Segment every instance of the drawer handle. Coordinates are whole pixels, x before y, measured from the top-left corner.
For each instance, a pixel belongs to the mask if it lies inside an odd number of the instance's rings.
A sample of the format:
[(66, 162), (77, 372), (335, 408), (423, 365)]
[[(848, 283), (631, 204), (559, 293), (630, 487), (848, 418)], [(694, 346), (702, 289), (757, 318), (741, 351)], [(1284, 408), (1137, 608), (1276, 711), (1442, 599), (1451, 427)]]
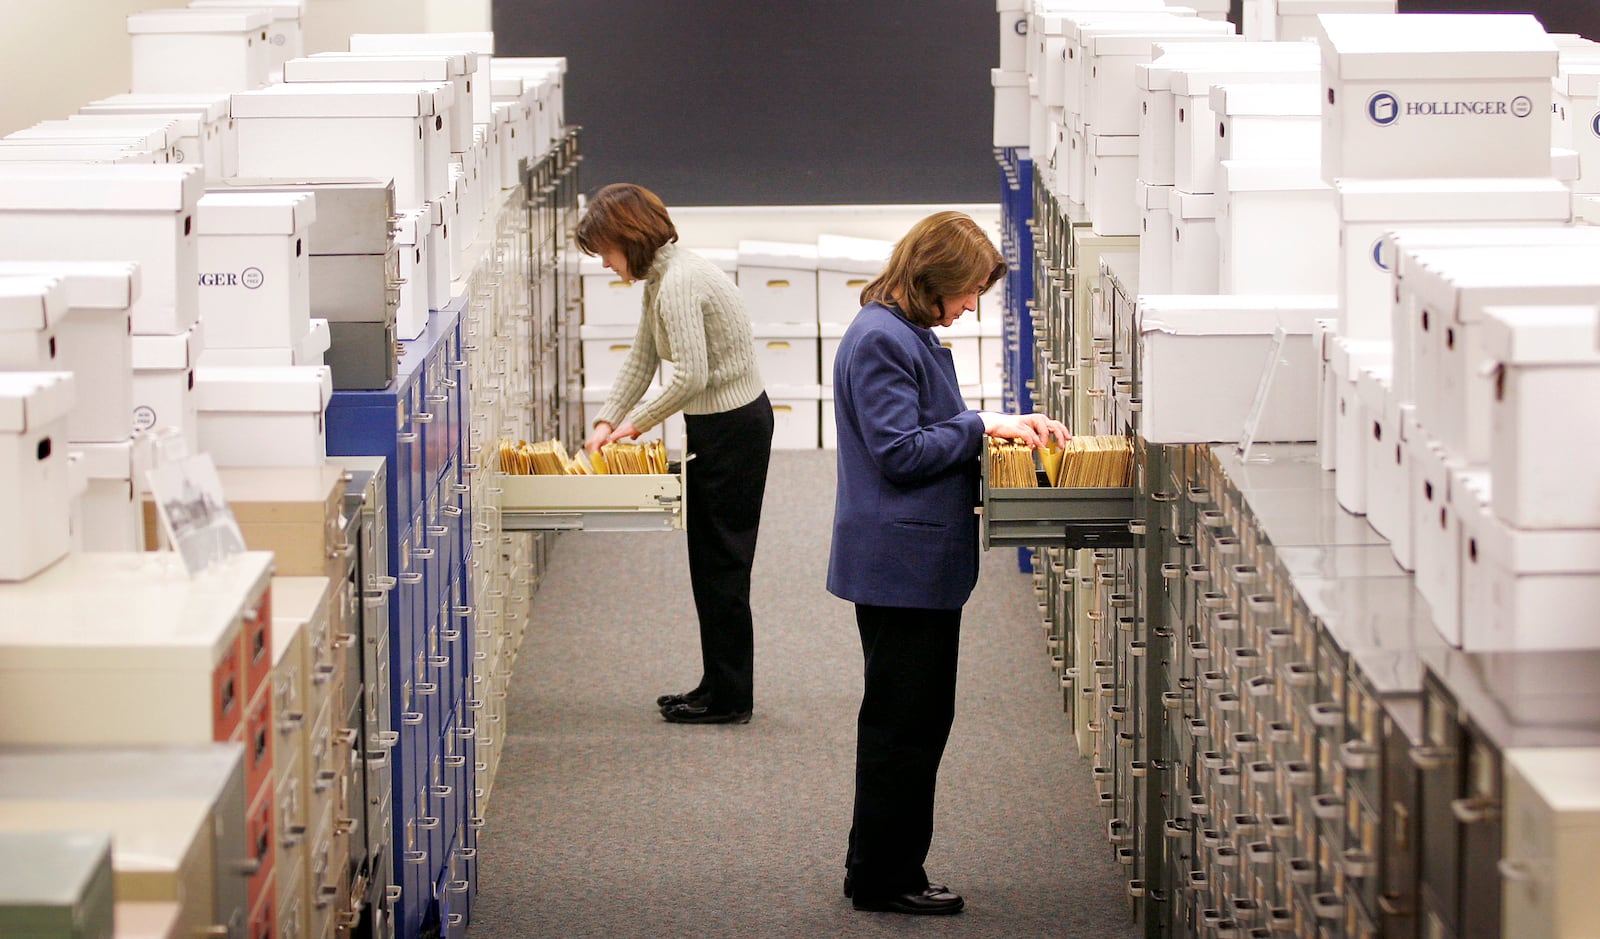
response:
[(767, 341), (766, 346), (768, 350), (778, 351), (787, 350), (792, 347), (788, 341), (779, 340)]
[(401, 713), (401, 717), (402, 723), (409, 726), (419, 725), (423, 723), (425, 716), (422, 712), (414, 712), (409, 711)]
[(448, 526), (438, 525), (439, 526), (430, 525), (425, 528), (427, 534), (433, 537), (443, 537), (449, 534), (450, 530)]
[(1432, 771), (1440, 769), (1456, 760), (1456, 752), (1453, 748), (1433, 746), (1419, 746), (1410, 748), (1408, 754), (1414, 766), (1424, 771)]
[(422, 583), (424, 575), (420, 572), (407, 572), (399, 575), (399, 582), (409, 585), (414, 585)]
[(1489, 798), (1477, 797), (1454, 799), (1450, 804), (1452, 813), (1459, 822), (1466, 825), (1476, 824), (1497, 819), (1500, 815), (1500, 808), (1497, 802)]
[[(440, 512), (448, 517), (455, 518), (461, 517), (464, 513), (463, 507), (455, 506), (442, 506)], [(468, 490), (471, 487), (461, 487)]]
[(454, 791), (454, 787), (446, 784), (436, 784), (430, 787), (435, 796), (442, 799), (451, 797)]
[(396, 435), (397, 442), (403, 444), (415, 444), (419, 439), (419, 435), (415, 432), (403, 432)]
[(431, 831), (439, 828), (440, 824), (440, 820), (438, 816), (418, 816), (415, 821), (416, 825), (419, 830)]

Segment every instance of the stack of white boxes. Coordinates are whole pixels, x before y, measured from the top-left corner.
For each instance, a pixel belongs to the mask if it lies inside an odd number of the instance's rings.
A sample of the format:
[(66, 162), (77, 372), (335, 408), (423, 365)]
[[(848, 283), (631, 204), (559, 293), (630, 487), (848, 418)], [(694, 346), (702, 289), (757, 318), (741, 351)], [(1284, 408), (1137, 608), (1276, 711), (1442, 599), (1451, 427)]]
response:
[(817, 238), (817, 313), (820, 357), (819, 372), (821, 405), (820, 424), (820, 443), (824, 449), (835, 449), (837, 429), (834, 412), (833, 383), (834, 361), (845, 330), (861, 308), (860, 296), (862, 291), (885, 267), (894, 243), (882, 240), (823, 234)]
[(80, 114), (151, 114), (173, 118), (178, 126), (178, 136), (174, 144), (173, 163), (198, 163), (203, 167), (208, 183), (235, 175), (237, 164), (237, 144), (227, 93), (203, 93), (187, 94), (123, 94), (96, 100), (80, 108)]
[(1391, 14), (1397, 11), (1397, 0), (1242, 0), (1242, 32), (1249, 40), (1282, 41), (1316, 40), (1316, 16), (1326, 13), (1348, 13)]
[(820, 333), (818, 317), (818, 245), (813, 244), (750, 240), (740, 240), (737, 255), (738, 284), (750, 317), (757, 360), (775, 415), (774, 449), (816, 449), (820, 444)]

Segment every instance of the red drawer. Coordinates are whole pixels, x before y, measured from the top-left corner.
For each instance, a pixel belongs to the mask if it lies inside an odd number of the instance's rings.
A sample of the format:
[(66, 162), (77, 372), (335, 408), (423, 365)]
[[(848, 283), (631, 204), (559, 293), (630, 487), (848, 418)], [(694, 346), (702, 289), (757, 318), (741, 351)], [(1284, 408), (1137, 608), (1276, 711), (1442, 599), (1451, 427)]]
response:
[[(275, 916), (275, 902), (271, 900), (275, 878), (274, 865), (276, 854), (276, 847), (274, 839), (274, 823), (275, 799), (270, 791), (252, 803), (246, 822), (247, 845), (258, 866), (247, 882), (247, 905), (252, 911), (260, 909), (263, 896), (267, 897), (269, 911)], [(253, 923), (256, 917), (253, 911), (251, 918)], [(256, 934), (252, 926), (251, 933)]]
[(251, 699), (259, 688), (266, 684), (270, 676), (272, 664), (271, 613), (271, 592), (270, 580), (257, 601), (245, 611), (241, 628), (241, 653), (245, 678), (246, 700)]
[(278, 935), (275, 890), (273, 883), (273, 872), (269, 868), (263, 872), (267, 875), (266, 886), (252, 907), (246, 932), (251, 939), (275, 939)]
[(224, 742), (234, 739), (249, 699), (246, 695), (245, 680), (240, 665), (240, 652), (236, 648), (219, 662), (213, 673), (213, 740)]
[(272, 697), (270, 687), (263, 687), (257, 694), (234, 739), (245, 746), (245, 785), (247, 801), (252, 803), (265, 792), (270, 796), (273, 786), (273, 764), (274, 736), (272, 721)]

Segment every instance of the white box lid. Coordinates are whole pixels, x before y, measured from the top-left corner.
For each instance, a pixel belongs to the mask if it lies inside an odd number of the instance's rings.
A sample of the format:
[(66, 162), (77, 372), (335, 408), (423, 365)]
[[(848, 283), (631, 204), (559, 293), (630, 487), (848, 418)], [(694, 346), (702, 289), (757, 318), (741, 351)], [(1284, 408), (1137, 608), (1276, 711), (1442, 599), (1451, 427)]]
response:
[(1210, 106), (1213, 112), (1223, 116), (1321, 117), (1321, 86), (1313, 82), (1257, 83), (1224, 83), (1213, 84), (1210, 93)]
[(737, 248), (716, 248), (697, 248), (693, 249), (695, 253), (712, 262), (722, 270), (730, 274), (736, 274), (739, 255)]
[(1218, 37), (1205, 41), (1178, 41), (1165, 36), (1152, 41), (1152, 61), (1135, 65), (1135, 83), (1143, 90), (1170, 90), (1172, 73), (1180, 69), (1244, 61), (1306, 59), (1304, 43), (1284, 43), (1260, 41), (1233, 41), (1226, 37)]
[(394, 234), (396, 243), (409, 246), (415, 246), (422, 235), (424, 227), (428, 224), (424, 219), (425, 209), (421, 208), (398, 212), (392, 224), (392, 230)]
[(304, 232), (315, 219), (315, 196), (313, 192), (206, 192), (199, 201), (196, 216), (197, 232), (202, 235), (293, 235)]
[(822, 397), (822, 390), (820, 385), (766, 385), (766, 391), (770, 400), (775, 403), (794, 401), (820, 401)]
[[(1236, 63), (1218, 62), (1177, 69), (1171, 74), (1170, 87), (1175, 96), (1196, 96), (1209, 95), (1211, 87), (1220, 83), (1300, 83), (1319, 80), (1320, 70), (1314, 54), (1301, 61), (1242, 62)], [(1301, 43), (1314, 52), (1315, 47)]]
[(1138, 155), (1140, 138), (1136, 135), (1109, 135), (1089, 134), (1089, 152), (1098, 157), (1130, 157)]
[(210, 119), (198, 109), (171, 111), (156, 111), (150, 110), (130, 111), (117, 109), (103, 110), (80, 109), (79, 113), (68, 116), (67, 121), (111, 127), (111, 121), (121, 121), (133, 127), (132, 120), (141, 117), (147, 117), (165, 124), (169, 140), (175, 137), (197, 137), (203, 134)]
[(0, 261), (0, 276), (36, 274), (61, 280), (65, 287), (67, 304), (70, 309), (130, 309), (137, 297), (141, 287), (138, 265), (132, 262), (36, 261)]
[(258, 5), (249, 8), (229, 9), (178, 8), (148, 11), (131, 14), (127, 17), (127, 30), (130, 35), (186, 33), (245, 33), (266, 28), (274, 18), (271, 12)]
[(533, 57), (495, 57), (491, 63), (491, 75), (538, 74), (551, 74), (559, 81), (568, 72), (568, 58), (563, 56)]
[(1223, 207), (1224, 195), (1210, 193), (1191, 193), (1173, 188), (1169, 193), (1168, 208), (1173, 215), (1185, 219), (1215, 219)]
[[(1084, 46), (1096, 35), (1142, 35), (1156, 36), (1163, 32), (1180, 32), (1192, 30), (1195, 24), (1201, 24), (1206, 29), (1217, 29), (1220, 25), (1213, 21), (1199, 19), (1192, 8), (1163, 8), (1148, 9), (1122, 9), (1074, 13), (1063, 18), (1063, 34), (1069, 46), (1068, 57), (1077, 55), (1075, 47)], [(1226, 24), (1221, 24), (1221, 28), (1228, 28)]]
[(1393, 361), (1391, 344), (1389, 356), (1377, 357), (1362, 363), (1357, 372), (1357, 390), (1363, 404), (1377, 413), (1383, 413), (1392, 385)]
[(41, 372), (0, 372), (0, 432), (13, 434), (24, 433), (65, 417), (74, 404), (74, 375), (70, 372)]
[(127, 441), (90, 443), (73, 441), (68, 444), (71, 451), (79, 454), (81, 471), (86, 479), (130, 480), (134, 478), (134, 454), (133, 439)]
[(349, 36), (349, 49), (354, 52), (409, 51), (449, 51), (468, 52), (491, 57), (494, 53), (494, 35), (492, 31), (472, 32), (402, 33), (357, 33)]
[(31, 332), (46, 330), (63, 316), (69, 308), (66, 285), (56, 278), (32, 274), (12, 276), (0, 276), (0, 332), (24, 331)]
[(77, 165), (64, 163), (48, 165), (12, 165), (0, 167), (0, 210), (63, 211), (161, 211), (180, 212), (192, 210), (204, 188), (204, 176), (200, 167), (192, 164), (118, 165)]
[(1600, 366), (1600, 349), (1596, 346), (1600, 333), (1600, 307), (1593, 305), (1557, 305), (1553, 306), (1490, 306), (1484, 308), (1481, 334), (1483, 347), (1491, 359), (1509, 366), (1569, 365), (1578, 366)]
[(205, 367), (195, 368), (195, 397), (197, 409), (204, 412), (324, 412), (332, 395), (331, 368), (324, 365), (303, 366)]
[(204, 346), (203, 335), (203, 321), (197, 323), (184, 333), (160, 335), (131, 335), (131, 363), (135, 370), (189, 370), (197, 364)]
[(436, 114), (453, 102), (453, 86), (447, 83), (361, 82), (285, 82), (250, 91), (234, 93), (231, 98), (231, 112), (234, 118), (275, 118), (326, 117), (339, 118), (418, 117)]
[(370, 55), (347, 53), (320, 53), (312, 56), (290, 59), (283, 64), (283, 81), (288, 82), (371, 82), (375, 81), (424, 82), (449, 81), (464, 74), (463, 57), (444, 54), (434, 56)]
[(520, 104), (506, 101), (492, 101), (491, 112), (496, 123), (510, 124), (514, 119)]
[(1471, 514), (1472, 521), (1467, 550), (1475, 550), (1483, 563), (1516, 574), (1600, 574), (1600, 529), (1518, 529), (1508, 526), (1488, 509), (1493, 483), (1487, 470), (1469, 471), (1457, 470), (1451, 474), (1450, 503), (1460, 506), (1460, 514)]
[(1341, 178), (1334, 182), (1342, 220), (1355, 222), (1376, 221), (1401, 225), (1420, 222), (1568, 221), (1571, 217), (1571, 190), (1554, 178), (1493, 178), (1363, 179)]
[(528, 76), (497, 76), (492, 79), (491, 90), (492, 96), (497, 99), (521, 99), (534, 90), (543, 82), (543, 78)]
[(1480, 321), (1483, 308), (1518, 303), (1584, 303), (1600, 301), (1600, 267), (1594, 263), (1600, 254), (1593, 246), (1516, 245), (1487, 248), (1425, 248), (1412, 252), (1407, 259), (1402, 281), (1412, 294), (1461, 323)]
[(991, 84), (995, 87), (1014, 87), (1028, 84), (1028, 73), (1023, 70), (1005, 70), (998, 68), (991, 68)]
[(1168, 30), (1132, 34), (1124, 33), (1101, 34), (1089, 36), (1085, 47), (1089, 56), (1115, 56), (1128, 55), (1148, 58), (1155, 54), (1157, 44), (1163, 42), (1176, 43), (1191, 35), (1196, 42), (1218, 42), (1233, 39), (1242, 41), (1243, 37), (1231, 32), (1232, 26), (1225, 22), (1206, 19), (1181, 20), (1185, 23), (1208, 24), (1211, 29), (1195, 28), (1182, 31)]
[(1356, 340), (1334, 334), (1328, 337), (1327, 361), (1336, 375), (1343, 381), (1357, 382), (1361, 368), (1374, 363), (1393, 362), (1393, 343), (1389, 340)]
[(67, 142), (81, 140), (116, 142), (151, 150), (163, 150), (168, 147), (173, 127), (170, 121), (163, 127), (135, 127), (127, 125), (108, 125), (60, 120), (44, 122), (17, 131), (4, 139), (20, 142)]
[(1172, 295), (1141, 295), (1137, 301), (1140, 333), (1158, 332), (1176, 335), (1270, 335), (1281, 325), (1288, 335), (1311, 335), (1315, 319), (1337, 316), (1338, 296), (1330, 295)]
[(739, 267), (763, 267), (806, 270), (815, 270), (818, 266), (818, 249), (816, 244), (793, 243), (751, 240), (741, 240), (738, 245)]
[(1557, 224), (1553, 222), (1547, 225), (1532, 225), (1512, 228), (1472, 224), (1449, 227), (1404, 227), (1388, 230), (1381, 238), (1384, 252), (1392, 257), (1396, 251), (1414, 251), (1429, 247), (1481, 247), (1499, 245), (1538, 244), (1553, 245), (1600, 245), (1600, 227)]
[(1294, 191), (1327, 190), (1331, 188), (1322, 175), (1320, 159), (1302, 160), (1221, 161), (1219, 165), (1223, 175), (1223, 187), (1227, 192)]
[(191, 112), (200, 114), (205, 120), (213, 122), (225, 119), (229, 113), (229, 95), (225, 93), (217, 94), (195, 93), (188, 94), (172, 93), (124, 93), (92, 101), (83, 111), (95, 113), (117, 112), (130, 113), (178, 113)]
[(1584, 98), (1600, 96), (1600, 61), (1585, 61), (1570, 63), (1563, 57), (1560, 70), (1554, 85), (1555, 89), (1571, 97), (1580, 97)]
[(1148, 210), (1167, 210), (1169, 203), (1169, 199), (1174, 189), (1173, 185), (1151, 185), (1141, 179), (1135, 179), (1135, 200), (1141, 209)]
[(1340, 79), (1378, 81), (1423, 78), (1489, 80), (1508, 78), (1553, 78), (1557, 71), (1558, 49), (1537, 19), (1529, 14), (1363, 13), (1337, 13), (1318, 15), (1320, 45), (1328, 73)]
[(611, 341), (632, 340), (638, 335), (638, 324), (606, 324), (602, 325), (584, 324), (580, 326), (580, 341)]
[(890, 258), (894, 245), (892, 241), (828, 234), (819, 234), (817, 240), (817, 265), (820, 270), (854, 273), (876, 274), (882, 271)]
[(156, 151), (136, 146), (89, 140), (79, 143), (18, 144), (13, 146), (10, 141), (0, 140), (0, 161), (11, 163), (54, 163), (61, 162), (118, 165), (146, 165), (165, 164), (165, 158)]
[(189, 0), (188, 6), (192, 9), (266, 9), (275, 20), (300, 20), (303, 14), (303, 0)]

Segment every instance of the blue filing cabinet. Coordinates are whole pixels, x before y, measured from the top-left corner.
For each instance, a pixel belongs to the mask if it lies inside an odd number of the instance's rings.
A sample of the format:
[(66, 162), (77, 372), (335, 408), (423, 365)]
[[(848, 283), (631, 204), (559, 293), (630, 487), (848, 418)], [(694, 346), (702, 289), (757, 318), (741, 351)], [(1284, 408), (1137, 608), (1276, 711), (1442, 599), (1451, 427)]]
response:
[[(472, 635), (459, 611), (473, 594), (465, 551), (471, 530), (467, 484), (462, 471), (467, 420), (462, 332), (465, 296), (430, 315), (428, 330), (405, 346), (394, 382), (382, 391), (336, 391), (327, 413), (327, 446), (330, 456), (383, 456), (389, 473), (387, 551), (396, 583), (388, 605), (388, 653), (392, 695), (391, 724), (400, 737), (390, 759), (394, 880), (400, 888), (394, 907), (395, 933), (403, 939), (411, 939), (444, 918), (440, 883), (453, 883), (464, 819), (464, 799), (472, 790), (472, 760), (459, 760), (466, 707)], [(460, 901), (449, 912), (462, 914)]]

